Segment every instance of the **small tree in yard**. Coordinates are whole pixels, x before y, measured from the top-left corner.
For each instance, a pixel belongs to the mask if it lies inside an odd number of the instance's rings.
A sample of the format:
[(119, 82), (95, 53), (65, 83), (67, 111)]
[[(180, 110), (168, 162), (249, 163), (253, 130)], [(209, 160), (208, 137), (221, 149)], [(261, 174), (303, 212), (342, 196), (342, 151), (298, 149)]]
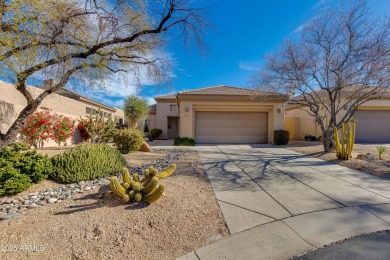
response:
[[(135, 96), (130, 96), (125, 100), (124, 111), (125, 115), (129, 120), (131, 129), (132, 128), (137, 128), (140, 121), (144, 121), (149, 113), (149, 106), (146, 100), (142, 98)], [(143, 125), (141, 125), (142, 129)]]
[(365, 1), (349, 1), (326, 11), (305, 26), (298, 40), (289, 40), (284, 43), (279, 51), (266, 57), (266, 62), (264, 67), (254, 79), (255, 84), (262, 88), (297, 95), (288, 102), (309, 113), (321, 127), (324, 150), (329, 152), (333, 145), (332, 135), (333, 127), (340, 128), (342, 124), (351, 120), (359, 106), (371, 100), (381, 98), (385, 93), (390, 94), (390, 34), (389, 21), (371, 17)]
[[(135, 1), (75, 0), (0, 0), (0, 74), (15, 84), (15, 89), (24, 96), (27, 103), (6, 133), (0, 133), (0, 148), (14, 141), (29, 117), (47, 96), (66, 86), (69, 81), (74, 85), (80, 85), (88, 87), (100, 86), (115, 73), (120, 73), (134, 79), (139, 79), (141, 73), (147, 72), (150, 77), (160, 79), (168, 77), (163, 71), (165, 62), (159, 57), (163, 46), (169, 36), (180, 37), (186, 41), (192, 39), (201, 47), (202, 43), (202, 34), (206, 24), (202, 9), (191, 7), (193, 1), (187, 0), (173, 0), (153, 1), (139, 0)], [(38, 78), (52, 78), (56, 83), (48, 87), (36, 97), (27, 86), (27, 81)]]

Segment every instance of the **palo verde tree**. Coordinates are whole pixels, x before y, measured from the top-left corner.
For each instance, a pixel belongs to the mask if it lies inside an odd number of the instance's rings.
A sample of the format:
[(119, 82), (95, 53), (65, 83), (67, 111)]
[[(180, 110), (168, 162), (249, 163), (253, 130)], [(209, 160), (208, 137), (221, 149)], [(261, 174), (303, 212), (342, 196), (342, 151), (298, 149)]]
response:
[[(169, 0), (157, 1), (135, 0), (35, 0), (0, 0), (0, 75), (15, 83), (15, 88), (26, 98), (27, 104), (5, 134), (0, 132), (0, 147), (7, 145), (14, 140), (29, 116), (35, 111), (47, 96), (64, 87), (69, 83), (80, 83), (84, 86), (95, 86), (114, 73), (123, 73), (135, 78), (139, 78), (140, 73), (147, 71), (150, 76), (164, 76), (163, 66), (164, 62), (158, 55), (163, 45), (170, 37), (183, 38), (186, 42), (194, 40), (198, 45), (202, 46), (202, 33), (206, 27), (202, 8), (191, 8), (191, 0)], [(57, 82), (38, 95), (31, 92), (26, 82), (35, 78), (50, 78)]]
[(341, 4), (329, 9), (306, 25), (297, 39), (285, 41), (275, 53), (266, 56), (264, 66), (254, 78), (254, 83), (259, 87), (290, 94), (292, 97), (289, 103), (308, 112), (320, 127), (322, 131), (322, 138), (325, 151), (330, 151), (332, 144), (332, 132), (333, 126), (340, 127), (343, 123), (352, 119), (359, 106), (371, 100), (381, 98), (385, 92), (389, 93), (390, 79), (390, 29), (388, 25), (389, 21), (372, 16), (365, 1), (345, 1)]

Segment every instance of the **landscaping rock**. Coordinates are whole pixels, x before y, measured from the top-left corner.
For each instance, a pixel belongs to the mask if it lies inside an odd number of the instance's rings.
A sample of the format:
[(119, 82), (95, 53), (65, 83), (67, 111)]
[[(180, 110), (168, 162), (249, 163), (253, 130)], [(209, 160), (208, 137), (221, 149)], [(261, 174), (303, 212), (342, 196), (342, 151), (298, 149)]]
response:
[(84, 191), (88, 191), (92, 189), (91, 188), (90, 186), (86, 186), (84, 189)]
[(139, 150), (139, 151), (144, 152), (152, 152), (152, 148), (151, 147), (148, 143), (144, 141), (141, 146)]
[(0, 217), (0, 219), (5, 220), (10, 219), (16, 216), (18, 214), (14, 212), (11, 212), (5, 215)]
[(58, 199), (54, 198), (52, 198), (48, 200), (48, 203), (52, 204), (56, 202)]
[(40, 206), (34, 203), (33, 203), (31, 204), (26, 208), (32, 209), (35, 208), (37, 208)]

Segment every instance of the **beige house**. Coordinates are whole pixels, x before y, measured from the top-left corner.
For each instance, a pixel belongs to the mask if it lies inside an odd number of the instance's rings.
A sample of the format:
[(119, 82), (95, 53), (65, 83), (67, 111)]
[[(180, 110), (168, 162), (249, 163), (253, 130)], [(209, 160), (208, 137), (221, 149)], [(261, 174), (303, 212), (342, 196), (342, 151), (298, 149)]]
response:
[[(124, 120), (124, 111), (120, 109), (110, 107), (101, 103), (88, 98), (66, 89), (62, 89), (53, 94), (52, 94), (45, 98), (39, 108), (39, 110), (51, 110), (57, 113), (71, 118), (74, 120), (78, 120), (80, 116), (84, 117), (90, 114), (95, 115), (100, 107), (100, 113), (105, 117), (115, 117), (121, 124)], [(0, 81), (0, 132), (5, 133), (14, 121), (17, 116), (26, 105), (26, 101), (22, 94), (17, 91), (14, 85)], [(29, 86), (28, 88), (35, 98), (41, 93), (51, 84), (53, 84), (52, 80), (44, 80), (44, 86)], [(67, 142), (68, 144), (82, 141), (78, 131), (76, 130), (73, 138)], [(52, 140), (44, 144), (45, 147), (58, 146)]]
[[(390, 143), (390, 90), (388, 90), (379, 100), (371, 100), (359, 107), (352, 119), (357, 120), (356, 137), (356, 143)], [(300, 109), (295, 105), (286, 105), (285, 120), (285, 129), (290, 132), (290, 139), (295, 140), (303, 140), (305, 135), (317, 136), (321, 136), (322, 132), (319, 126), (315, 121), (313, 117), (308, 114), (305, 110)], [(343, 109), (338, 115), (340, 118), (346, 114)], [(325, 115), (325, 108), (322, 106), (323, 115)], [(345, 99), (342, 103), (349, 104)]]
[(186, 137), (195, 139), (195, 142), (199, 144), (206, 143), (213, 144), (236, 143), (271, 143), (273, 139), (273, 131), (284, 129), (284, 113), (287, 96), (263, 91), (227, 86), (217, 86), (182, 92), (180, 92), (175, 95), (170, 95), (155, 97), (156, 103), (156, 112), (149, 117), (150, 124), (162, 130), (161, 139), (171, 139), (177, 137)]

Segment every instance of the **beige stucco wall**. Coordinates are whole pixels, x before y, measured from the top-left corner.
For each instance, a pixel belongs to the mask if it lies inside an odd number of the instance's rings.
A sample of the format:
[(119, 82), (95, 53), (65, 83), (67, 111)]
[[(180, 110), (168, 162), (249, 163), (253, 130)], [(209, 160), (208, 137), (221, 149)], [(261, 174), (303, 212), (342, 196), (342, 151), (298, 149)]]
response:
[[(287, 110), (285, 114), (286, 118), (297, 118), (298, 124), (296, 131), (299, 133), (297, 135), (300, 140), (303, 140), (305, 134), (310, 135), (321, 136), (322, 134), (321, 128), (314, 122), (314, 117), (310, 116), (307, 112), (302, 109), (295, 109), (291, 110)], [(380, 100), (372, 100), (365, 103), (357, 109), (359, 110), (390, 110), (390, 99), (382, 99)], [(345, 111), (343, 110), (339, 113), (338, 117), (341, 117), (345, 115)], [(322, 109), (323, 113), (325, 113), (325, 109)]]
[[(167, 139), (168, 133), (168, 117), (179, 117), (179, 112), (177, 111), (170, 111), (170, 105), (176, 105), (176, 102), (171, 102), (167, 101), (163, 103), (157, 103), (156, 106), (156, 117), (155, 121), (156, 123), (155, 128), (161, 129), (162, 133), (159, 139)], [(181, 136), (180, 133), (180, 129), (179, 132), (179, 136)]]
[[(18, 115), (27, 104), (27, 103), (23, 95), (16, 90), (14, 85), (3, 82), (0, 81), (0, 109), (2, 109), (0, 117), (6, 119), (0, 121), (0, 130), (3, 134), (6, 132)], [(80, 116), (85, 117), (87, 107), (98, 109), (97, 105), (89, 104), (55, 94), (51, 94), (43, 100), (38, 110), (49, 109), (59, 114), (69, 117), (74, 120), (78, 120)], [(76, 128), (74, 137), (67, 141), (68, 144), (75, 143), (82, 141), (77, 129)], [(124, 118), (124, 111), (119, 109), (114, 112), (102, 108), (101, 111), (107, 112), (119, 117)], [(34, 98), (44, 91), (36, 87), (28, 87)], [(45, 147), (58, 146), (52, 140), (44, 144)], [(9, 105), (2, 105), (1, 106), (2, 102)], [(7, 110), (3, 109), (8, 106)], [(77, 126), (77, 121), (74, 125)]]
[(156, 115), (150, 115), (148, 116), (149, 122), (149, 130), (157, 128), (156, 121)]

